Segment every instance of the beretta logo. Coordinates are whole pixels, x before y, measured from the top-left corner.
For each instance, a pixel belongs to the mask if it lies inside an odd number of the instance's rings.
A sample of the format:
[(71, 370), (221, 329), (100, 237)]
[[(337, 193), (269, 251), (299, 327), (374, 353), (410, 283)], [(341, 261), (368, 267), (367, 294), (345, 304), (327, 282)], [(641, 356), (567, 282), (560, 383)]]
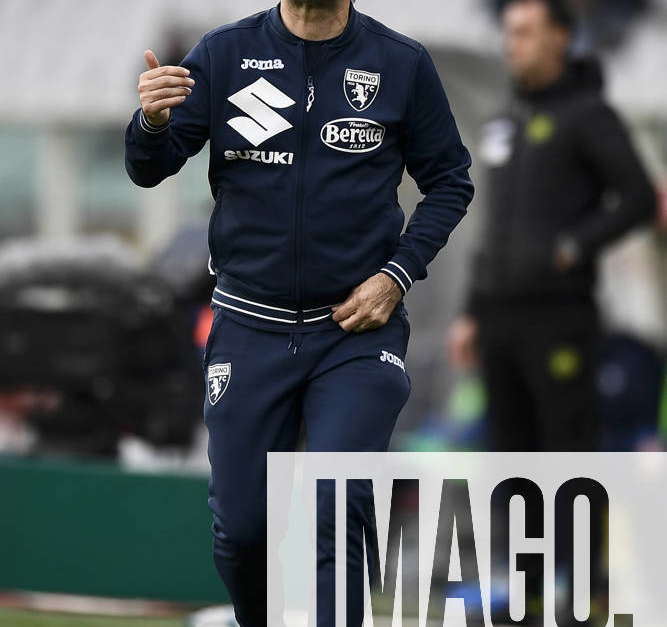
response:
[(370, 152), (380, 147), (383, 142), (386, 130), (384, 126), (374, 121), (360, 118), (345, 118), (328, 122), (321, 129), (321, 139), (328, 147), (342, 152), (353, 153), (363, 153)]

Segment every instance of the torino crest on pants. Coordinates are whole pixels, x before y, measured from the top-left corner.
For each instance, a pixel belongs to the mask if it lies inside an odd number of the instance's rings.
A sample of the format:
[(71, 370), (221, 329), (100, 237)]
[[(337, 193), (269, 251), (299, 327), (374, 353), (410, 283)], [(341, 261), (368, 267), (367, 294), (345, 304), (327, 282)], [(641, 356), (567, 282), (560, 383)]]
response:
[(215, 405), (224, 394), (229, 384), (231, 376), (231, 363), (226, 363), (224, 364), (220, 364), (210, 365), (208, 369), (208, 397), (211, 405)]

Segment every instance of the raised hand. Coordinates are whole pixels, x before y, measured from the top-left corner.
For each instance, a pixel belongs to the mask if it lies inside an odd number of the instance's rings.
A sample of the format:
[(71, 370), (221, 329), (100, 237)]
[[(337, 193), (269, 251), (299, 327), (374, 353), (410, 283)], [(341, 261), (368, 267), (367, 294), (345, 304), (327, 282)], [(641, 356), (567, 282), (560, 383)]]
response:
[(158, 59), (150, 49), (143, 54), (148, 68), (140, 77), (138, 88), (142, 110), (149, 123), (156, 126), (162, 126), (170, 120), (171, 108), (181, 105), (192, 92), (192, 88), (196, 82), (189, 77), (190, 71), (180, 66), (160, 66)]

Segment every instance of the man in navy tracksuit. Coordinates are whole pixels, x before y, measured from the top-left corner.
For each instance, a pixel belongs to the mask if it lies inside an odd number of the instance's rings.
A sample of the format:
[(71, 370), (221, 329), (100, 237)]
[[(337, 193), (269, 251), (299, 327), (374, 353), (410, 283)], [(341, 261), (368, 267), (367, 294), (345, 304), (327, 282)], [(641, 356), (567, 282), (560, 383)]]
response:
[[(210, 140), (209, 180), (216, 205), (209, 226), (210, 268), (218, 279), (213, 298), (214, 320), (203, 360), (208, 393), (204, 405), (212, 470), (209, 504), (213, 513), (214, 561), (231, 595), (241, 627), (266, 625), (266, 453), (294, 450), (301, 425), (305, 427), (307, 451), (386, 451), (397, 416), (408, 398), (410, 384), (404, 363), (410, 327), (402, 299), (415, 281), (426, 278), (426, 269), (465, 213), (474, 191), (468, 175), (470, 164), (433, 62), (424, 47), (357, 12), (348, 0), (285, 0), (277, 7), (207, 33), (179, 67), (160, 67), (152, 51), (145, 52), (148, 66), (139, 83), (142, 108), (136, 112), (126, 132), (126, 167), (134, 183), (150, 188), (176, 172)], [(318, 625), (333, 625), (333, 534), (322, 526), (318, 548)], [(425, 195), (403, 234), (404, 215), (396, 196), (405, 166)], [(363, 587), (349, 584), (348, 625), (361, 625)], [(358, 582), (363, 570), (360, 539), (349, 543), (350, 580)], [(347, 505), (358, 525), (372, 515), (372, 507), (361, 492)], [(332, 495), (318, 494), (319, 520), (326, 521), (333, 504)]]

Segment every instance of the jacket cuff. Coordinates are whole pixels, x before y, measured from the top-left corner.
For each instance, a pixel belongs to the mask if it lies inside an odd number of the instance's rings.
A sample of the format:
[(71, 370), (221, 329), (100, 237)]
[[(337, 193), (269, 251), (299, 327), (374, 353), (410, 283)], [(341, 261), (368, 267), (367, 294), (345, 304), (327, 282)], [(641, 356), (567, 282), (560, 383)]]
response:
[(161, 126), (157, 126), (150, 123), (146, 118), (142, 109), (139, 109), (135, 115), (135, 130), (140, 141), (144, 143), (162, 143), (168, 136), (168, 131), (170, 127), (170, 121)]
[(402, 257), (400, 259), (396, 258), (388, 262), (380, 271), (390, 277), (398, 286), (404, 297), (412, 286), (417, 275), (416, 269), (412, 268), (409, 261)]

